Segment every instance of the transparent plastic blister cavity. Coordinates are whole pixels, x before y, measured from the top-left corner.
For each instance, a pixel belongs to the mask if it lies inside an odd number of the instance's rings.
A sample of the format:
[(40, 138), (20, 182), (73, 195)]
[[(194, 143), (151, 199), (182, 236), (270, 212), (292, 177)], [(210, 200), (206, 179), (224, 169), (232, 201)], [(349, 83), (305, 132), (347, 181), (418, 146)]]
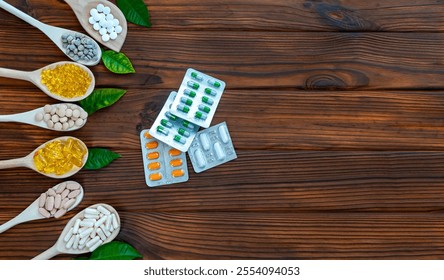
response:
[(185, 152), (184, 153), (154, 138), (147, 129), (140, 132), (140, 136), (144, 169), (146, 183), (149, 187), (153, 187), (183, 182), (188, 181), (189, 176)]
[(225, 121), (219, 124), (198, 132), (188, 151), (188, 154), (192, 163), (194, 171), (198, 173), (235, 159), (237, 158), (237, 156)]
[(149, 131), (150, 134), (157, 139), (183, 152), (186, 152), (190, 146), (200, 126), (193, 124), (186, 120), (184, 120), (170, 113), (169, 110), (174, 100), (177, 95), (177, 92), (172, 91), (169, 96), (161, 111)]
[(210, 125), (225, 88), (225, 82), (210, 76), (191, 68), (189, 68), (186, 73), (179, 89), (176, 97), (170, 109), (170, 113), (190, 122), (207, 129)]

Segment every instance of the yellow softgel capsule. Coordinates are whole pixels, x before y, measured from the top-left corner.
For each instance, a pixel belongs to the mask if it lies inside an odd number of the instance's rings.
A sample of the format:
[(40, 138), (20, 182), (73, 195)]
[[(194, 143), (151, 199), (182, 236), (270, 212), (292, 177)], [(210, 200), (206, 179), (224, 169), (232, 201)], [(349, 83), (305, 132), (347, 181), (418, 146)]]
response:
[(72, 64), (68, 63), (66, 64), (59, 65), (52, 69), (46, 69), (41, 72), (41, 81), (43, 85), (45, 85), (50, 92), (56, 95), (67, 98), (73, 98), (80, 97), (85, 95), (92, 81), (92, 79), (89, 74), (79, 66)]

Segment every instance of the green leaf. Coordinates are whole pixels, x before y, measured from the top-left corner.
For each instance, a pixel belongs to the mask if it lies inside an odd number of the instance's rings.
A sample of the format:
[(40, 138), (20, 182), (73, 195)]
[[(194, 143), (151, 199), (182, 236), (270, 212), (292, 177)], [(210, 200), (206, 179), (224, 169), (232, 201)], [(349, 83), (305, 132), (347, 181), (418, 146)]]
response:
[(148, 9), (143, 0), (117, 0), (117, 5), (121, 10), (125, 16), (128, 21), (140, 26), (151, 27), (150, 16)]
[(142, 258), (142, 255), (132, 246), (126, 243), (118, 241), (113, 241), (103, 245), (94, 250), (91, 255), (90, 260), (132, 260), (138, 258)]
[(107, 50), (102, 53), (102, 60), (106, 68), (112, 72), (118, 74), (124, 74), (135, 73), (135, 70), (130, 60), (124, 53), (120, 52), (116, 52), (112, 50)]
[(94, 170), (102, 168), (107, 166), (113, 161), (116, 159), (121, 157), (122, 156), (118, 154), (107, 149), (101, 148), (89, 148), (88, 151), (88, 158), (86, 163), (84, 167), (84, 169), (89, 170)]
[(91, 94), (91, 95), (84, 99), (79, 102), (80, 106), (90, 115), (100, 109), (110, 106), (119, 100), (126, 92), (126, 90), (111, 88), (106, 88), (102, 89), (95, 89)]

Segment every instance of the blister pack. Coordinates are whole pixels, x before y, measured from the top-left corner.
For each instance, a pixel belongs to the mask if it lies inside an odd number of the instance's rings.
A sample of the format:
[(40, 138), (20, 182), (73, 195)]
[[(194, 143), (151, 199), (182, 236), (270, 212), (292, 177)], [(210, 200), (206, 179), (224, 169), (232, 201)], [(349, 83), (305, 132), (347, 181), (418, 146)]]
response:
[(140, 132), (140, 136), (146, 184), (150, 187), (178, 183), (188, 181), (188, 168), (185, 153), (182, 152), (154, 138), (147, 129)]
[(227, 162), (237, 158), (237, 156), (225, 121), (219, 124), (198, 132), (188, 151), (188, 154), (192, 163), (194, 171), (198, 173)]
[(183, 152), (186, 152), (191, 144), (199, 128), (196, 124), (193, 124), (186, 120), (184, 120), (170, 113), (169, 110), (177, 94), (178, 93), (173, 91), (170, 94), (161, 111), (149, 131), (150, 134), (157, 139)]
[(191, 68), (189, 68), (186, 73), (179, 89), (178, 94), (171, 107), (170, 112), (171, 113), (181, 118), (204, 128), (208, 128), (210, 125), (224, 90), (225, 86), (225, 82), (214, 78)]

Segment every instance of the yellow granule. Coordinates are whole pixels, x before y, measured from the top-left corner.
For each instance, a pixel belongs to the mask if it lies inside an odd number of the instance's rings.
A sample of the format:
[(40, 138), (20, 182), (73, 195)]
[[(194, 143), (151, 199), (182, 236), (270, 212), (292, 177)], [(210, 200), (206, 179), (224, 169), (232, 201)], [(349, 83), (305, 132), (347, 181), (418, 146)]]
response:
[(41, 149), (36, 152), (33, 157), (36, 169), (41, 172), (48, 174), (54, 173), (57, 175), (62, 175), (70, 171), (75, 167), (80, 168), (83, 164), (83, 158), (87, 152), (81, 143), (77, 140), (69, 137), (66, 141), (56, 140), (51, 142), (47, 144)]
[(47, 88), (50, 92), (56, 95), (66, 98), (74, 98), (83, 96), (87, 91), (90, 85), (92, 80), (88, 72), (84, 71), (81, 67), (73, 64), (64, 64), (56, 66), (54, 69), (43, 70), (41, 74), (41, 81)]

